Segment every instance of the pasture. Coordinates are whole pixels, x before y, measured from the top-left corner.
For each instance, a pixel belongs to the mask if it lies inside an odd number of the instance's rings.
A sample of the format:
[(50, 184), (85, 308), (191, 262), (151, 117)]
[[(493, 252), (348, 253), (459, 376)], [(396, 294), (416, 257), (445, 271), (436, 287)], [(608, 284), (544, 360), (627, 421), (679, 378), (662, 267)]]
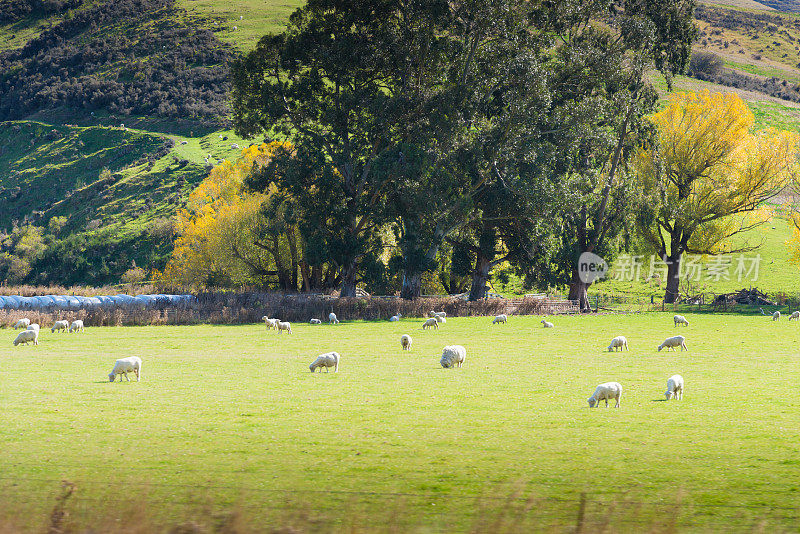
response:
[[(290, 527), (302, 532), (354, 531), (481, 532), (573, 531), (577, 528), (647, 531), (797, 530), (800, 520), (797, 498), (800, 493), (800, 352), (800, 324), (760, 316), (686, 314), (690, 327), (673, 327), (672, 313), (575, 317), (555, 316), (553, 329), (542, 329), (539, 317), (510, 317), (507, 325), (491, 325), (491, 318), (449, 318), (439, 331), (422, 331), (420, 318), (394, 322), (343, 322), (338, 326), (293, 324), (293, 335), (266, 332), (263, 325), (87, 328), (85, 334), (40, 334), (39, 346), (13, 347), (14, 330), (0, 329), (0, 531), (42, 531), (47, 527), (64, 479), (77, 485), (65, 504), (71, 524), (106, 532), (162, 530), (188, 519), (220, 532), (226, 520), (243, 533)], [(586, 400), (598, 383), (614, 380), (623, 384), (621, 409), (589, 409)], [(134, 355), (143, 357), (142, 382), (107, 382), (115, 359)], [(463, 369), (442, 369), (438, 362), (443, 345), (464, 344), (468, 354)], [(339, 373), (309, 373), (308, 366), (317, 355), (332, 350), (342, 354)], [(667, 377), (678, 372), (687, 380), (683, 401), (663, 401)], [(658, 343), (678, 332), (687, 337), (688, 352), (656, 351)], [(615, 335), (626, 335), (631, 351), (610, 353), (605, 348)], [(414, 336), (412, 351), (402, 352), (398, 339), (404, 332)]]

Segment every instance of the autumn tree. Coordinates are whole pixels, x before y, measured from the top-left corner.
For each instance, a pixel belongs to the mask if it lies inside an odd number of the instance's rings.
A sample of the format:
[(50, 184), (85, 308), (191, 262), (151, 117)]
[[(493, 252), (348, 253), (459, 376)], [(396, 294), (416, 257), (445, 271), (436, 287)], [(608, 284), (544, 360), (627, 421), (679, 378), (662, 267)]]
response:
[(681, 259), (684, 253), (713, 254), (720, 252), (720, 245), (733, 236), (764, 221), (741, 215), (755, 212), (764, 202), (777, 194), (789, 184), (797, 168), (798, 136), (787, 132), (755, 132), (754, 115), (737, 94), (706, 93), (678, 93), (672, 96), (666, 108), (651, 118), (657, 130), (657, 143), (642, 151), (636, 162), (641, 189), (650, 194), (637, 219), (643, 236), (667, 265), (666, 303), (676, 302), (678, 296)]
[(213, 169), (210, 174), (188, 197), (186, 207), (178, 213), (176, 228), (178, 234), (172, 256), (162, 276), (166, 282), (182, 285), (204, 284), (209, 286), (254, 285), (266, 286), (276, 282), (282, 290), (295, 290), (297, 286), (298, 241), (293, 228), (282, 217), (286, 213), (269, 211), (267, 207), (279, 193), (275, 188), (255, 195), (244, 189), (243, 184), (255, 166), (266, 165), (277, 151), (285, 148), (280, 142), (267, 145), (253, 146), (243, 150), (242, 157), (234, 162), (227, 161)]

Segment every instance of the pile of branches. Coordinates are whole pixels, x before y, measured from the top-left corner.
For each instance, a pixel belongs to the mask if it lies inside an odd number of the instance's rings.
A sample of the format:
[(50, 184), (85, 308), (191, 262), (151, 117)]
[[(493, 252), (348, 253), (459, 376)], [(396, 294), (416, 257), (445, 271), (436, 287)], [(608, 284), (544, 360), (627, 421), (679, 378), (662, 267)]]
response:
[(732, 304), (751, 305), (762, 305), (777, 306), (776, 302), (769, 300), (765, 294), (756, 288), (744, 288), (735, 292), (717, 295), (713, 304), (734, 305)]

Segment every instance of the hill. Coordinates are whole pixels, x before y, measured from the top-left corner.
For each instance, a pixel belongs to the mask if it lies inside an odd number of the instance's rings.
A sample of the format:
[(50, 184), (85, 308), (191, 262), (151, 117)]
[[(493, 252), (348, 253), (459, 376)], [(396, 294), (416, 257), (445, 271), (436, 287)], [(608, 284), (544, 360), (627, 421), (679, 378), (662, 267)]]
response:
[[(171, 249), (172, 218), (192, 189), (218, 160), (237, 157), (241, 148), (256, 140), (242, 140), (229, 131), (227, 65), (239, 52), (251, 50), (264, 32), (277, 31), (303, 0), (115, 0), (5, 0), (0, 7), (0, 119), (0, 173), (0, 279), (41, 283), (114, 283), (135, 265), (147, 271), (162, 268)], [(798, 11), (794, 2), (728, 0), (700, 5), (696, 16), (701, 34), (695, 50), (715, 54), (722, 62), (714, 71), (696, 70), (691, 77), (677, 77), (673, 89), (736, 91), (748, 102), (761, 126), (800, 130), (800, 17), (785, 11)], [(25, 256), (25, 225), (33, 225), (45, 248), (40, 254)], [(20, 257), (29, 265), (19, 269)], [(665, 96), (666, 83), (658, 82)], [(9, 278), (14, 272), (27, 274)]]

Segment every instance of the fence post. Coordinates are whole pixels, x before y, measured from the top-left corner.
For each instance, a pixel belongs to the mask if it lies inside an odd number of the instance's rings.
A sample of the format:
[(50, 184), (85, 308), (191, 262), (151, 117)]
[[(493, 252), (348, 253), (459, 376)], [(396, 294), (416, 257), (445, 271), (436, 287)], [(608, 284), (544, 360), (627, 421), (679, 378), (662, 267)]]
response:
[(580, 500), (579, 505), (575, 533), (578, 534), (582, 533), (585, 525), (586, 492), (582, 492), (580, 496)]

